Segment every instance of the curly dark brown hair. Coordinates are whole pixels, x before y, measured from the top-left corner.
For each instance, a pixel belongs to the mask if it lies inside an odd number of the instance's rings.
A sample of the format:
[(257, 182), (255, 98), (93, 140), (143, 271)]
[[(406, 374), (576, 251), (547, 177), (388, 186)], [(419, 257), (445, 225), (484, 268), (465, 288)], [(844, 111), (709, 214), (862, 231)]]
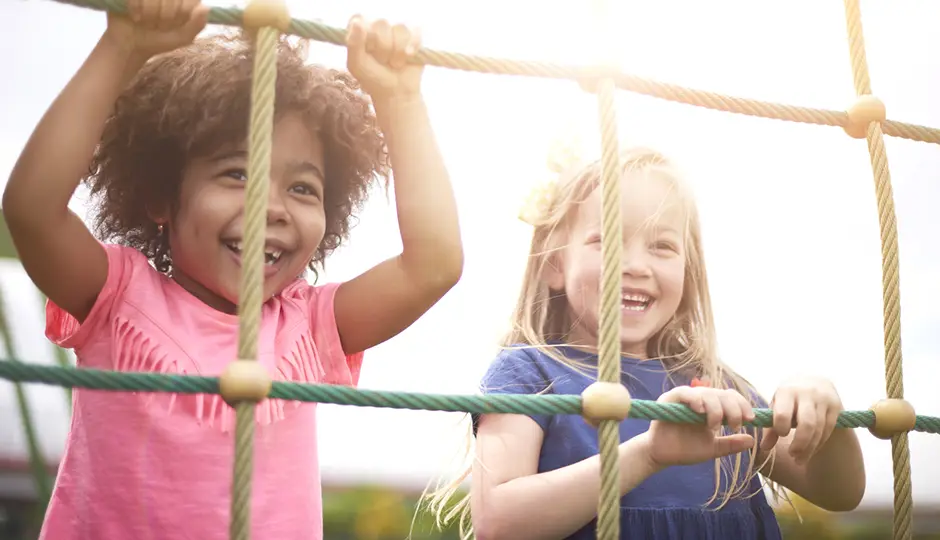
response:
[[(92, 193), (95, 234), (103, 241), (113, 241), (142, 251), (160, 272), (168, 272), (172, 264), (166, 239), (151, 218), (148, 209), (178, 209), (183, 168), (191, 158), (207, 156), (227, 145), (244, 143), (248, 133), (253, 56), (250, 38), (243, 34), (227, 34), (196, 40), (192, 45), (152, 58), (141, 70), (116, 102), (84, 182)], [(275, 116), (301, 112), (310, 128), (320, 135), (325, 149), (325, 235), (308, 267), (315, 272), (329, 254), (345, 241), (374, 182), (384, 178), (386, 188), (390, 170), (387, 151), (368, 98), (360, 92), (358, 82), (347, 73), (305, 63), (307, 42), (281, 39), (278, 46)]]

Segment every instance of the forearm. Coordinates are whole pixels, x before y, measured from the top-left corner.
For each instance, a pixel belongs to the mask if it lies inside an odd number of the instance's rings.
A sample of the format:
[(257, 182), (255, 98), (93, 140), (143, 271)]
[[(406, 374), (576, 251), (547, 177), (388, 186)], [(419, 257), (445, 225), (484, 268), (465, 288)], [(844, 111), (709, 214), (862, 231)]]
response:
[(401, 260), (411, 274), (423, 280), (448, 283), (448, 289), (462, 272), (463, 256), (455, 199), (448, 173), (434, 136), (425, 103), (419, 95), (412, 98), (391, 99), (375, 103), (377, 117), (386, 137), (394, 178), (394, 185), (398, 219), (403, 248)]
[[(597, 516), (600, 485), (600, 457), (595, 456), (560, 469), (509, 481), (491, 490), (480, 500), (481, 514), (474, 522), (476, 537), (486, 540), (509, 538), (521, 540), (556, 539), (568, 536), (584, 526)], [(619, 446), (620, 494), (625, 495), (659, 469), (650, 462), (646, 436), (642, 435)]]
[(70, 198), (86, 171), (107, 119), (119, 94), (144, 61), (120, 46), (105, 33), (82, 66), (43, 116), (26, 145), (12, 172), (4, 193), (3, 201), (4, 215), (8, 219), (18, 216), (30, 219), (48, 219), (51, 212), (58, 212), (65, 217)]
[(848, 511), (856, 508), (864, 494), (866, 483), (864, 464), (858, 439), (854, 431), (850, 429), (835, 429), (829, 439), (805, 465), (805, 493), (800, 494), (820, 507), (833, 511)]

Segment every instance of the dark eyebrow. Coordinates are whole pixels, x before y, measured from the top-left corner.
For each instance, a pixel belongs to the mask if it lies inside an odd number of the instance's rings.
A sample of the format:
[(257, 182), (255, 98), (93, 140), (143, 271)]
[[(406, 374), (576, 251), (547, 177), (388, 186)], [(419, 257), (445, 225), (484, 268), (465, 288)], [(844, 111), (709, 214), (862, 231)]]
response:
[(325, 176), (319, 167), (308, 161), (299, 161), (297, 162), (292, 162), (288, 165), (288, 169), (292, 174), (303, 173), (310, 173), (318, 177), (321, 181), (325, 181)]
[(238, 158), (243, 159), (247, 159), (247, 152), (243, 150), (226, 150), (215, 153), (209, 159), (210, 162), (215, 163)]
[[(293, 174), (302, 173), (310, 173), (316, 175), (321, 181), (325, 180), (325, 176), (319, 167), (308, 161), (291, 162), (288, 166), (288, 170)], [(216, 163), (232, 159), (248, 159), (248, 153), (243, 150), (235, 150), (231, 151), (224, 151), (212, 156), (210, 159), (211, 162)]]

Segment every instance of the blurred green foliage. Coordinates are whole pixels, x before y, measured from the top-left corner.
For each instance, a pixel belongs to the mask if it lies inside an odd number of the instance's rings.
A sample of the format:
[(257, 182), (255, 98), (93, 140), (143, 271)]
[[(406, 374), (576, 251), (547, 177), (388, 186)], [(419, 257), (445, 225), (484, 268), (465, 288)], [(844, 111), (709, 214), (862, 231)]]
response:
[[(374, 486), (362, 486), (339, 489), (326, 489), (324, 493), (324, 537), (335, 540), (458, 540), (456, 525), (442, 531), (438, 530), (431, 515), (425, 511), (415, 512), (419, 498), (418, 494), (404, 493), (390, 488)], [(852, 519), (847, 519), (848, 515), (827, 512), (792, 494), (793, 508), (783, 503), (777, 510), (777, 517), (785, 540), (890, 540), (892, 528), (890, 513), (882, 511), (869, 513), (863, 511), (852, 514)], [(940, 533), (915, 532), (912, 540), (940, 540)], [(930, 516), (922, 514), (917, 518), (921, 523), (920, 529), (927, 528), (924, 518)]]
[(2, 210), (0, 210), (0, 258), (10, 258), (17, 259), (17, 254), (4, 219), (3, 218)]
[[(892, 536), (892, 514), (888, 511), (857, 511), (850, 514), (841, 514), (824, 511), (795, 494), (789, 493), (792, 506), (782, 503), (776, 512), (783, 538), (787, 540), (794, 539), (819, 540), (889, 540)], [(940, 532), (931, 532), (924, 530), (931, 528), (931, 515), (926, 513), (915, 516), (915, 531), (912, 536), (912, 540), (940, 540)]]
[(402, 540), (408, 538), (415, 540), (459, 540), (456, 526), (449, 527), (442, 531), (435, 525), (433, 516), (427, 511), (416, 512), (420, 496), (414, 493), (406, 493), (385, 487), (375, 486), (361, 486), (339, 489), (325, 489), (323, 497), (323, 509), (324, 537), (333, 540)]

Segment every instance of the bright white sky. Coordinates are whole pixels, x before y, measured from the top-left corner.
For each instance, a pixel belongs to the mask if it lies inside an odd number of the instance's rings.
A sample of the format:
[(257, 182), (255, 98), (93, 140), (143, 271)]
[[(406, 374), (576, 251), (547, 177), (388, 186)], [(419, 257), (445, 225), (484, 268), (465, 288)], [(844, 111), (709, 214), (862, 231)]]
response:
[[(847, 409), (864, 409), (884, 394), (879, 233), (867, 146), (837, 129), (734, 116), (627, 94), (620, 95), (621, 139), (655, 146), (675, 158), (688, 175), (700, 199), (709, 271), (723, 357), (768, 395), (787, 377), (813, 374), (835, 379)], [(444, 300), (404, 334), (368, 353), (361, 383), (364, 388), (473, 394), (509, 316), (525, 260), (529, 231), (515, 216), (528, 186), (544, 174), (545, 153), (551, 138), (571, 128), (593, 130), (596, 107), (574, 84), (427, 69), (424, 86), (434, 125), (458, 195), (467, 260), (463, 280)], [(739, 0), (716, 3), (679, 2), (621, 3), (617, 60), (631, 73), (728, 94), (834, 109), (844, 108), (854, 99), (841, 2), (789, 1), (786, 8)], [(341, 26), (357, 11), (422, 26), (426, 46), (496, 56), (584, 63), (591, 62), (589, 3), (533, 0), (450, 2), (434, 0), (292, 2), (293, 15)], [(939, 231), (940, 147), (889, 138), (887, 143), (899, 217), (906, 396), (924, 414), (940, 415), (940, 395), (934, 387), (940, 348), (940, 281), (940, 251), (929, 230)], [(3, 2), (1, 7), (4, 84), (0, 85), (0, 178), (4, 179), (38, 118), (83, 60), (104, 28), (104, 14), (48, 2)], [(421, 485), (447, 462), (460, 444), (460, 414), (321, 407), (320, 449), (325, 481), (374, 480)], [(927, 100), (940, 92), (940, 39), (932, 27), (940, 17), (939, 3), (924, 0), (902, 3), (862, 2), (873, 86), (894, 119), (940, 127), (940, 106)], [(328, 281), (347, 279), (400, 249), (392, 205), (379, 195), (367, 207), (350, 246), (328, 262)], [(8, 304), (22, 314), (13, 319), (22, 356), (36, 362), (51, 362), (51, 351), (43, 336), (38, 294), (17, 265), (5, 265), (1, 273)], [(915, 503), (940, 502), (940, 437), (914, 433), (911, 440)], [(31, 387), (28, 394), (41, 421), (43, 446), (52, 457), (61, 453), (67, 427), (65, 403), (60, 389)], [(866, 503), (884, 503), (891, 498), (890, 445), (860, 431), (869, 477)], [(11, 385), (0, 383), (1, 451), (26, 456)], [(342, 68), (346, 55), (341, 47), (313, 46), (311, 60)]]

